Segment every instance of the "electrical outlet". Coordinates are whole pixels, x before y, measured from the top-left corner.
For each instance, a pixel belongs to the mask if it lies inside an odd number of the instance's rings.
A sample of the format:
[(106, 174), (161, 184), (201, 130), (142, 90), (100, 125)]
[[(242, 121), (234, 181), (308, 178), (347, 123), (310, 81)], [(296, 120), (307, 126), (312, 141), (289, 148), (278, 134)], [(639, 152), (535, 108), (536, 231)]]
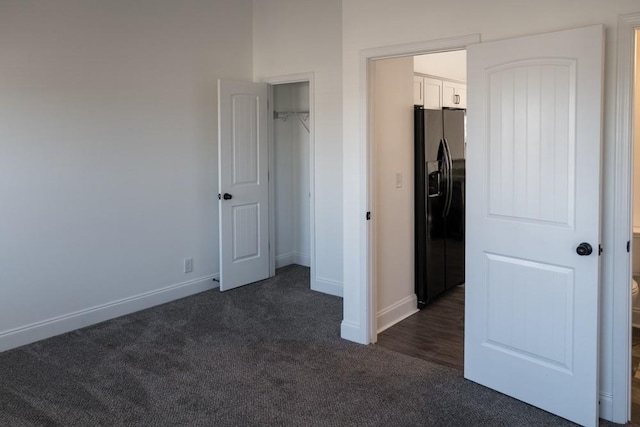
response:
[(191, 273), (193, 270), (193, 258), (188, 258), (184, 259), (184, 273)]

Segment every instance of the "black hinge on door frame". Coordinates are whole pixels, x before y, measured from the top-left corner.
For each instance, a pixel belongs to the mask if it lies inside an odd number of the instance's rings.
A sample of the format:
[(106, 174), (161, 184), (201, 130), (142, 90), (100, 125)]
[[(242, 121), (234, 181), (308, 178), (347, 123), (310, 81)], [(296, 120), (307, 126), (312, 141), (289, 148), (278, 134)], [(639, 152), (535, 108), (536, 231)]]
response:
[(371, 218), (371, 213), (369, 210), (366, 214), (366, 219), (368, 222)]
[(602, 254), (603, 250), (602, 246), (603, 245), (599, 244), (599, 250), (598, 255), (600, 256)]
[(627, 241), (626, 247), (628, 254), (630, 251), (630, 241)]

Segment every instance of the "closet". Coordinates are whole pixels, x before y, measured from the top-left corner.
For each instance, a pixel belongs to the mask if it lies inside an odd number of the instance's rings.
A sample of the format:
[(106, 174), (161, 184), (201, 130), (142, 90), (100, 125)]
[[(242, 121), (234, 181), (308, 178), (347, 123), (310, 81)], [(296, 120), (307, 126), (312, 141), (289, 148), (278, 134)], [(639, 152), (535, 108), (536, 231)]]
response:
[(275, 256), (276, 268), (292, 264), (297, 264), (309, 267), (311, 262), (310, 183), (310, 142), (309, 85), (307, 81), (298, 83), (280, 84), (273, 86), (273, 131), (274, 170), (273, 175), (275, 191), (274, 197), (275, 209)]

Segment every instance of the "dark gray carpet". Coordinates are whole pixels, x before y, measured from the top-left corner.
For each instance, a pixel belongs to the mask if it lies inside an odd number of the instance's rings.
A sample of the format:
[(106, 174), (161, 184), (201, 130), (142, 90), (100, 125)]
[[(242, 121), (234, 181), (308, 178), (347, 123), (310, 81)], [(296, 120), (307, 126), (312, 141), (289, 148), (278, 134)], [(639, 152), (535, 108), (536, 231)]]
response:
[(308, 289), (308, 269), (296, 266), (280, 269), (276, 278), (224, 293), (214, 290), (0, 354), (0, 426), (58, 425), (65, 426), (115, 425), (316, 426), (567, 426), (572, 424), (528, 405), (464, 380), (460, 372), (374, 346), (362, 346), (339, 339), (342, 299), (313, 292)]

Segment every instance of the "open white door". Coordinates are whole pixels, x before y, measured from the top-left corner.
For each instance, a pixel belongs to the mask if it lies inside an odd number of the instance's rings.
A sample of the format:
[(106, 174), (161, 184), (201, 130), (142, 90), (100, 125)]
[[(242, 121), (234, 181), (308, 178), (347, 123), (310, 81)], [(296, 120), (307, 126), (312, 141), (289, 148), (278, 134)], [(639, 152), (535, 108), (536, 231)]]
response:
[(269, 238), (268, 205), (269, 200), (268, 177), (267, 84), (218, 80), (219, 158), (219, 197), (220, 233), (220, 290), (223, 291), (264, 279), (269, 277)]
[(476, 382), (583, 425), (592, 426), (598, 423), (599, 279), (601, 114), (603, 79), (603, 25), (474, 45), (468, 47), (468, 127), (465, 349), (465, 378)]

